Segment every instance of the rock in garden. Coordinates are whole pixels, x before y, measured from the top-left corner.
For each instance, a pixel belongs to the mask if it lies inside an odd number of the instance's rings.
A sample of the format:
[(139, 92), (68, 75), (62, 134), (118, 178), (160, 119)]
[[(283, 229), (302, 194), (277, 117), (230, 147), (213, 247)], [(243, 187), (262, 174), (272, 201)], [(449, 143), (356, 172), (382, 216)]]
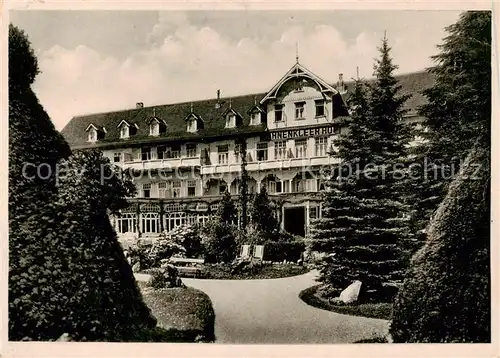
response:
[(140, 263), (138, 262), (136, 263), (132, 266), (132, 270), (135, 274), (136, 273), (140, 271)]
[(339, 297), (339, 299), (343, 302), (347, 304), (353, 303), (357, 301), (360, 293), (362, 283), (358, 280), (356, 280), (350, 285), (342, 291)]

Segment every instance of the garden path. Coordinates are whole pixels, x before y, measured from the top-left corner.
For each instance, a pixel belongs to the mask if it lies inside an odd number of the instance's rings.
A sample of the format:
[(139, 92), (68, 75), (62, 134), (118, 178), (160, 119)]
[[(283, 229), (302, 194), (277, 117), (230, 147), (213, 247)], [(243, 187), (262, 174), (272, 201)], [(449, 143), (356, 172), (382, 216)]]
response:
[[(209, 280), (184, 278), (183, 282), (187, 285), (201, 290), (208, 294), (212, 301), (216, 315), (215, 328), (217, 343), (234, 344), (250, 344), (254, 343), (263, 344), (300, 344), (317, 343), (322, 344), (349, 343), (375, 336), (384, 336), (388, 329), (388, 321), (377, 319), (344, 315), (312, 307), (304, 303), (298, 296), (300, 291), (316, 284), (315, 279), (318, 272), (312, 271), (302, 275), (279, 279), (255, 280)], [(148, 276), (136, 274), (137, 280), (147, 280)]]

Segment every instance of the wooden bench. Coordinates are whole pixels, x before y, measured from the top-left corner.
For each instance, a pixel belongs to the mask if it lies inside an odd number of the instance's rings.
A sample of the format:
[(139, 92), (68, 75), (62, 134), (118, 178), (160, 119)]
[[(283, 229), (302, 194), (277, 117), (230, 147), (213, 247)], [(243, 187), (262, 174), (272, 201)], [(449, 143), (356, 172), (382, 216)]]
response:
[(205, 276), (205, 270), (201, 267), (197, 267), (197, 265), (204, 264), (205, 260), (204, 259), (184, 258), (180, 258), (174, 257), (169, 259), (169, 262), (173, 264), (177, 269), (180, 276), (191, 276), (195, 278)]

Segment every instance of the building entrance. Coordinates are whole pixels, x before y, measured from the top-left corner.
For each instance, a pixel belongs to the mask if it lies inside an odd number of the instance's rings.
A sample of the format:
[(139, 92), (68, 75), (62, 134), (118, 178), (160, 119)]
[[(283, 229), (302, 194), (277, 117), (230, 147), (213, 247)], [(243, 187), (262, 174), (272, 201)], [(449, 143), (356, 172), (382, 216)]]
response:
[(292, 234), (297, 235), (304, 237), (305, 235), (305, 208), (302, 206), (298, 207), (284, 208), (284, 229), (288, 232)]

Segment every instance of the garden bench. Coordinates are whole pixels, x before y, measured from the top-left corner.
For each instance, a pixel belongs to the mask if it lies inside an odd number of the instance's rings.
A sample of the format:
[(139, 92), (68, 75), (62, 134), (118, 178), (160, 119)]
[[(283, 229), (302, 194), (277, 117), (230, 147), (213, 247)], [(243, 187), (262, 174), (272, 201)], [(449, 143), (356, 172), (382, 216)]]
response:
[(203, 268), (198, 266), (204, 264), (205, 260), (204, 259), (186, 258), (178, 258), (174, 257), (169, 259), (170, 263), (172, 263), (177, 269), (180, 276), (191, 276), (195, 278), (202, 277), (206, 276), (206, 272)]
[(240, 254), (240, 258), (249, 258), (250, 256), (250, 245), (242, 245)]
[(253, 257), (258, 259), (261, 260), (263, 259), (264, 253), (264, 245), (255, 245), (254, 250)]

